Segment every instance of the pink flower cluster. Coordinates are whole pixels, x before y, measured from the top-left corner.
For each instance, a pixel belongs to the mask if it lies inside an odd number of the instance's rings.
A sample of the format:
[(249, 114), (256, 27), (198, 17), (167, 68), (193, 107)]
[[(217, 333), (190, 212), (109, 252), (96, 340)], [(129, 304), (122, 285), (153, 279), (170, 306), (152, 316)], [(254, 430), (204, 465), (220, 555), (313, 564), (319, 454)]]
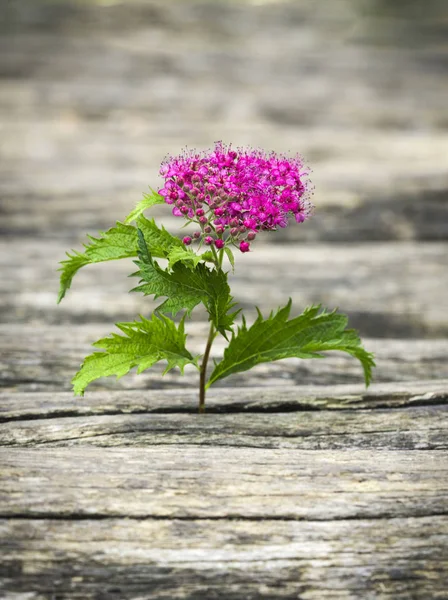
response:
[[(252, 241), (260, 230), (272, 230), (287, 226), (289, 215), (293, 215), (297, 223), (303, 222), (310, 215), (311, 205), (307, 200), (307, 173), (299, 157), (289, 158), (284, 156), (252, 149), (234, 149), (219, 142), (212, 151), (201, 153), (186, 150), (182, 155), (166, 159), (162, 164), (160, 172), (166, 183), (159, 192), (168, 204), (173, 205), (173, 213), (199, 225), (200, 229), (193, 234), (193, 239), (220, 249), (229, 243), (239, 246), (240, 252), (248, 252)], [(194, 240), (187, 236), (183, 241), (188, 245)]]

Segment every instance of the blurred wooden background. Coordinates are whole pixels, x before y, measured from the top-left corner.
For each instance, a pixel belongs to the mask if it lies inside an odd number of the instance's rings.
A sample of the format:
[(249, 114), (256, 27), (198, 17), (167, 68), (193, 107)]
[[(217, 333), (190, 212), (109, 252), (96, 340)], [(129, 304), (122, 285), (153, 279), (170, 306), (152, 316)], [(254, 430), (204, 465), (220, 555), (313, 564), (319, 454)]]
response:
[[(81, 2), (19, 0), (5, 3), (0, 20), (0, 526), (2, 551), (0, 593), (5, 598), (180, 598), (423, 599), (448, 597), (447, 395), (448, 391), (448, 113), (446, 108), (448, 15), (445, 1), (333, 0), (284, 2), (197, 1)], [(80, 248), (86, 234), (106, 229), (130, 211), (149, 185), (157, 187), (160, 160), (187, 145), (205, 149), (218, 140), (302, 154), (313, 170), (315, 214), (310, 222), (258, 238), (250, 255), (239, 256), (231, 283), (236, 299), (251, 319), (256, 304), (265, 313), (292, 297), (296, 314), (312, 301), (344, 310), (378, 359), (374, 386), (366, 393), (357, 363), (337, 354), (323, 361), (284, 360), (226, 380), (210, 394), (209, 414), (196, 416), (197, 373), (188, 369), (184, 379), (174, 372), (161, 379), (161, 366), (139, 376), (102, 380), (92, 385), (84, 399), (73, 399), (69, 381), (96, 338), (113, 331), (113, 322), (151, 313), (150, 299), (128, 294), (131, 261), (89, 267), (79, 274), (65, 301), (57, 308), (57, 263), (69, 248)], [(189, 327), (191, 349), (200, 351), (207, 335), (204, 314), (198, 311)], [(181, 224), (161, 205), (152, 213), (175, 234)]]

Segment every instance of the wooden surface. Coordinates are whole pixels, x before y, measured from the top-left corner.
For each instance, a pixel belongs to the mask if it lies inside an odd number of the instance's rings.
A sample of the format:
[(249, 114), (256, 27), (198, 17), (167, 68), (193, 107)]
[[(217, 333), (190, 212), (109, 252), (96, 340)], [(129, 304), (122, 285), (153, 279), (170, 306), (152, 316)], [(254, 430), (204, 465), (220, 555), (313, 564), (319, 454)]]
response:
[[(270, 600), (448, 600), (448, 205), (446, 101), (446, 22), (430, 0), (416, 23), (403, 14), (369, 16), (369, 12), (343, 0), (262, 3), (172, 1), (62, 3), (24, 1), (8, 4), (0, 30), (0, 600)], [(316, 216), (307, 224), (257, 238), (250, 254), (237, 257), (236, 273), (229, 278), (236, 300), (251, 320), (257, 304), (265, 314), (291, 296), (295, 315), (312, 301), (346, 312), (377, 360), (373, 386), (366, 391), (358, 363), (337, 352), (320, 361), (285, 360), (228, 378), (208, 393), (206, 415), (197, 415), (197, 372), (187, 367), (184, 379), (175, 371), (162, 378), (161, 365), (143, 374), (98, 380), (81, 399), (72, 397), (70, 381), (93, 341), (113, 331), (113, 322), (152, 312), (151, 299), (128, 293), (131, 261), (88, 267), (78, 275), (65, 301), (57, 308), (57, 262), (91, 235), (126, 216), (149, 184), (157, 185), (157, 167), (166, 152), (177, 152), (184, 144), (206, 147), (224, 137), (235, 143), (302, 152), (314, 169)], [(188, 328), (190, 350), (201, 352), (208, 334), (204, 313), (196, 311)], [(175, 234), (180, 223), (161, 205), (153, 213)], [(432, 46), (419, 46), (431, 28), (437, 38)], [(212, 356), (219, 359), (225, 346), (217, 340)], [(376, 48), (377, 35), (386, 43)]]
[(0, 428), (0, 534), (2, 542), (1, 588), (4, 598), (312, 598), (445, 598), (448, 582), (447, 464), (448, 380), (377, 384), (367, 394), (357, 385), (285, 387), (282, 391), (272, 385), (256, 389), (215, 390), (210, 394), (208, 414), (197, 415), (195, 392), (164, 391), (93, 392), (79, 400), (64, 392), (4, 392)]

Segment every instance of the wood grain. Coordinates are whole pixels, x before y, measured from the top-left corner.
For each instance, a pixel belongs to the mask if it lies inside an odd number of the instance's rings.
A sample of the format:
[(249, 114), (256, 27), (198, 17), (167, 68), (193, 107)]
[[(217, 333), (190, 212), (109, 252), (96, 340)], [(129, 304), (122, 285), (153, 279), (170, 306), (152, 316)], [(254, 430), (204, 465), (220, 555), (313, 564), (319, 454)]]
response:
[(280, 448), (212, 447), (192, 445), (163, 445), (135, 448), (70, 447), (66, 448), (0, 449), (1, 477), (0, 516), (7, 517), (83, 518), (88, 517), (241, 518), (279, 518), (320, 520), (354, 518), (380, 518), (441, 515), (446, 514), (448, 495), (446, 481), (448, 473), (448, 450), (415, 450), (409, 453), (402, 450), (312, 450)]
[(142, 413), (129, 415), (81, 416), (0, 423), (0, 446), (17, 447), (79, 446), (114, 447), (120, 446), (145, 447), (164, 445), (169, 446), (197, 445), (211, 447), (275, 448), (305, 449), (311, 450), (354, 449), (423, 450), (448, 449), (448, 403), (444, 406), (437, 405), (402, 409), (377, 409), (373, 415), (368, 411), (355, 410), (310, 412), (306, 411), (292, 412), (289, 405), (289, 412), (281, 413), (281, 405), (274, 419), (271, 413), (256, 413), (210, 414), (201, 419), (191, 414), (152, 414)]
[(313, 521), (282, 520), (132, 519), (105, 519), (97, 520), (11, 519), (0, 521), (0, 535), (3, 551), (0, 590), (6, 598), (25, 598), (31, 589), (33, 599), (42, 600), (51, 596), (63, 599), (168, 599), (224, 600), (281, 598), (291, 600), (353, 599), (424, 600), (446, 598), (448, 555), (444, 542), (448, 534), (448, 517), (408, 517), (404, 518)]
[[(162, 0), (90, 3), (24, 0), (3, 7), (0, 24), (0, 599), (4, 600), (384, 600), (448, 600), (448, 268), (446, 83), (443, 76), (447, 56), (445, 6), (437, 0), (426, 3), (424, 19), (400, 3), (375, 2), (375, 13), (348, 2), (166, 2)], [(69, 382), (92, 342), (113, 330), (112, 322), (150, 313), (156, 304), (129, 291), (131, 260), (82, 269), (65, 301), (57, 308), (58, 264), (69, 248), (81, 249), (86, 233), (94, 234), (126, 216), (150, 184), (157, 186), (159, 161), (185, 144), (206, 148), (225, 131), (226, 142), (302, 152), (314, 170), (316, 214), (304, 225), (257, 237), (252, 253), (237, 256), (236, 274), (230, 276), (234, 296), (251, 321), (257, 304), (265, 314), (291, 296), (295, 315), (312, 302), (344, 310), (378, 360), (373, 387), (365, 390), (357, 361), (335, 353), (321, 361), (286, 360), (232, 377), (208, 393), (206, 415), (197, 415), (197, 372), (188, 369), (183, 379), (175, 371), (162, 379), (159, 366), (142, 375), (97, 381), (83, 398), (73, 398)], [(196, 310), (189, 328), (189, 347), (201, 352), (206, 335), (206, 314)], [(180, 222), (163, 206), (153, 208), (159, 222), (178, 235)], [(215, 344), (214, 357), (222, 355), (223, 344)]]
[[(269, 413), (273, 414), (291, 411), (344, 410), (366, 410), (423, 406), (444, 405), (448, 399), (448, 380), (427, 380), (414, 382), (399, 382), (374, 384), (367, 390), (361, 385), (324, 385), (286, 386), (280, 389), (276, 386), (252, 388), (210, 389), (207, 394), (207, 411), (215, 413)], [(72, 393), (38, 392), (3, 392), (0, 408), (0, 422), (32, 420), (62, 417), (154, 413), (172, 414), (195, 413), (197, 409), (198, 389), (170, 389), (163, 390), (100, 391), (87, 393), (84, 397), (74, 397)]]
[[(72, 389), (71, 381), (85, 357), (93, 352), (92, 343), (114, 331), (114, 324), (70, 325), (37, 325), (26, 327), (17, 324), (0, 326), (0, 385), (7, 391), (68, 391)], [(219, 387), (244, 387), (277, 386), (281, 389), (290, 385), (363, 383), (362, 371), (358, 362), (344, 353), (327, 353), (324, 360), (309, 360), (289, 359), (260, 365), (250, 371), (235, 375), (218, 383)], [(413, 381), (448, 378), (448, 341), (443, 339), (427, 340), (417, 340), (371, 339), (365, 338), (363, 342), (368, 350), (375, 353), (377, 366), (374, 372), (374, 378), (376, 382), (398, 381)], [(116, 390), (145, 389), (198, 388), (198, 371), (193, 367), (187, 367), (182, 377), (177, 369), (162, 377), (164, 366), (161, 362), (139, 376), (132, 372), (117, 382), (116, 377), (103, 378), (89, 386), (88, 391), (103, 389)], [(207, 334), (207, 322), (197, 322), (187, 325), (188, 336), (187, 346), (193, 353), (203, 353)], [(220, 359), (226, 343), (218, 338), (212, 349), (212, 358)]]
[[(444, 243), (420, 243), (391, 242), (351, 246), (325, 244), (307, 245), (282, 245), (258, 244), (253, 253), (237, 257), (235, 275), (229, 275), (234, 297), (250, 316), (255, 315), (254, 306), (258, 305), (264, 313), (269, 313), (273, 307), (284, 305), (290, 296), (293, 302), (292, 314), (299, 314), (307, 304), (317, 303), (331, 308), (339, 307), (350, 316), (350, 324), (365, 336), (390, 338), (445, 337), (448, 331), (448, 301), (445, 291), (448, 287), (446, 260), (448, 245)], [(137, 293), (128, 294), (137, 281), (127, 278), (134, 268), (131, 259), (86, 267), (78, 274), (69, 293), (60, 306), (56, 306), (58, 283), (57, 265), (71, 245), (66, 240), (59, 241), (36, 238), (0, 240), (0, 264), (2, 271), (0, 282), (0, 323), (20, 323), (26, 320), (36, 323), (78, 323), (125, 321), (130, 320), (140, 313), (148, 314), (157, 304)], [(204, 320), (204, 312), (194, 311), (195, 319)], [(80, 248), (80, 243), (72, 245)]]

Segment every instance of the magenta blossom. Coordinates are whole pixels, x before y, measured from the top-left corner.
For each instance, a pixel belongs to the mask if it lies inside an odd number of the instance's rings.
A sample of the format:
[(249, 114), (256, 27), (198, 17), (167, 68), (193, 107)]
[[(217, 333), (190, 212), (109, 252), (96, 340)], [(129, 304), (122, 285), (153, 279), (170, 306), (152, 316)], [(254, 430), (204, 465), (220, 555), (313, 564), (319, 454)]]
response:
[(195, 238), (210, 244), (210, 238), (202, 235), (214, 232), (218, 238), (216, 246), (222, 249), (227, 242), (236, 245), (243, 253), (249, 250), (248, 241), (253, 240), (259, 230), (275, 230), (279, 227), (286, 227), (291, 214), (298, 224), (309, 218), (311, 205), (307, 198), (309, 188), (308, 173), (299, 157), (289, 158), (284, 156), (252, 149), (234, 149), (219, 142), (213, 150), (201, 153), (186, 150), (181, 156), (167, 158), (162, 164), (160, 172), (165, 180), (165, 185), (159, 192), (168, 204), (172, 204), (174, 216), (182, 216), (198, 224), (201, 228), (201, 235)]

